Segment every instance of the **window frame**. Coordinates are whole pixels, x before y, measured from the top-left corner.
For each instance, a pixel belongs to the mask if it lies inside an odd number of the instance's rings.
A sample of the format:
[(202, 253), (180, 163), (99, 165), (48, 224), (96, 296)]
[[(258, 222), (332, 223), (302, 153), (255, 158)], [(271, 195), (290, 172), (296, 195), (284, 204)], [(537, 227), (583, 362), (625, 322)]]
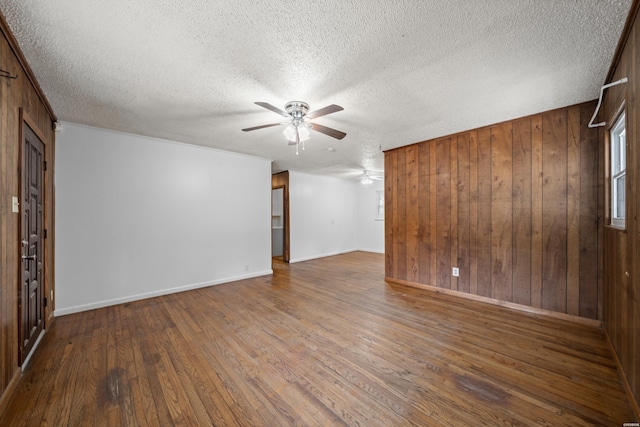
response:
[[(627, 127), (625, 107), (623, 105), (616, 116), (612, 126), (609, 128), (608, 137), (607, 155), (608, 183), (609, 225), (619, 229), (626, 229), (626, 197), (627, 193), (626, 182), (627, 139), (626, 134)], [(620, 212), (618, 200), (618, 182), (624, 179), (624, 195), (622, 212)]]

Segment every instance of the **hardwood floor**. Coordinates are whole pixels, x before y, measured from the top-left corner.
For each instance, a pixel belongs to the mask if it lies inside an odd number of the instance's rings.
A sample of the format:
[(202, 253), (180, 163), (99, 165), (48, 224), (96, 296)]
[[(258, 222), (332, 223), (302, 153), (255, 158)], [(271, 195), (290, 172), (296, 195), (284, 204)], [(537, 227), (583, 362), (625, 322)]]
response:
[(625, 422), (635, 421), (602, 331), (585, 325), (539, 316), (419, 289), (384, 283), (384, 255), (357, 252), (294, 264), (274, 263), (274, 275), (257, 278), (61, 317), (47, 333), (0, 421), (1, 426), (95, 426), (240, 425), (249, 426), (316, 425), (416, 426), (519, 425), (569, 426), (590, 425), (620, 426)]

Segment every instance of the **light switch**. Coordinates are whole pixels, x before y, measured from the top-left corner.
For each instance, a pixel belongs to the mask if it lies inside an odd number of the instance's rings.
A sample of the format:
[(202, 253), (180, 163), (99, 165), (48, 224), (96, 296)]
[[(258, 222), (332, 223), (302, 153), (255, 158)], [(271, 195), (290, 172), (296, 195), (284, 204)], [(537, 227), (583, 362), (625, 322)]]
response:
[(12, 199), (12, 212), (15, 213), (19, 213), (19, 201), (18, 197), (13, 196)]

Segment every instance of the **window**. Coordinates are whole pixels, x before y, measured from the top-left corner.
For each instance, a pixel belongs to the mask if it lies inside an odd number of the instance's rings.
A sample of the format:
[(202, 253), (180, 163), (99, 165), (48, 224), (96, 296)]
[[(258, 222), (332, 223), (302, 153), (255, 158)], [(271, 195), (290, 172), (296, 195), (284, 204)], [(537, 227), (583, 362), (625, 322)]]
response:
[(625, 114), (623, 111), (610, 131), (610, 157), (611, 161), (610, 166), (611, 185), (610, 189), (611, 199), (611, 225), (622, 228), (625, 228), (626, 190), (625, 192), (626, 174), (626, 137)]

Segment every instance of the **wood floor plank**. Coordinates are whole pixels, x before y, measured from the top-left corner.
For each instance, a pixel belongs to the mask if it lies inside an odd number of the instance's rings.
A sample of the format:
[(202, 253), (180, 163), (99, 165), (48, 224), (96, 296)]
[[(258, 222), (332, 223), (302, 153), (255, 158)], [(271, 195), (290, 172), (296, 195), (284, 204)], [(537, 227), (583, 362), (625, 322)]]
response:
[(171, 425), (306, 426), (404, 425), (413, 426), (445, 425), (621, 425), (635, 420), (602, 331), (586, 324), (519, 311), (431, 291), (384, 282), (384, 255), (357, 252), (293, 264), (274, 261), (274, 275), (261, 277), (60, 317), (46, 334), (0, 420), (0, 425), (87, 425), (160, 426)]

